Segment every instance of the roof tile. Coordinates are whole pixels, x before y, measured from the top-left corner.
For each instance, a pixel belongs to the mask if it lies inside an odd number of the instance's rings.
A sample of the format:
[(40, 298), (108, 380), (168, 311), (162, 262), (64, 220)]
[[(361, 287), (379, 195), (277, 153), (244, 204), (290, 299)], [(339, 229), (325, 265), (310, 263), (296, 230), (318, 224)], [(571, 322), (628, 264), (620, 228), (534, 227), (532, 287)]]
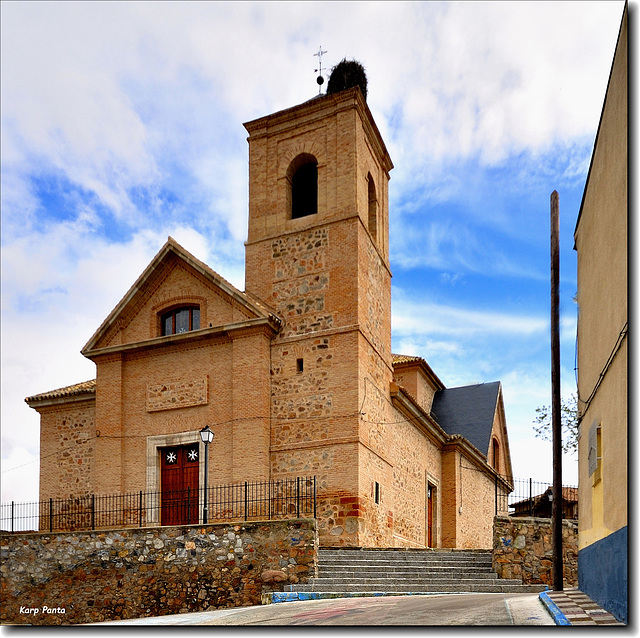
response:
[(95, 394), (96, 380), (91, 380), (71, 385), (47, 392), (31, 396), (24, 399), (28, 403), (35, 403), (35, 402), (81, 395), (86, 394)]

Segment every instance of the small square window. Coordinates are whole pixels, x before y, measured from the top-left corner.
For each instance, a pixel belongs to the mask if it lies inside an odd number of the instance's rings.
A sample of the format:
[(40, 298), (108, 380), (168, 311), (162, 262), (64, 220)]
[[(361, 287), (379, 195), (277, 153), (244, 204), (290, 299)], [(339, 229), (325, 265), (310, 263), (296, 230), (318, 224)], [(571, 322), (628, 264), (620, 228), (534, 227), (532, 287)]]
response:
[(304, 370), (304, 361), (302, 358), (298, 358), (296, 362), (296, 369), (298, 373), (302, 373)]

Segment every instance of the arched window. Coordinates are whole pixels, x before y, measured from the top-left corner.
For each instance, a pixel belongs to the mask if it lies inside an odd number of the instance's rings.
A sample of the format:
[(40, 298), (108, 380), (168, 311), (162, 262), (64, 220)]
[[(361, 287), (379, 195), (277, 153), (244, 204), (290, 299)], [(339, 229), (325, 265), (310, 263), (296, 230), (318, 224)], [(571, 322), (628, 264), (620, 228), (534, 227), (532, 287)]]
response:
[(178, 307), (166, 312), (161, 315), (161, 335), (163, 336), (182, 333), (200, 329), (200, 308), (197, 306), (188, 306), (186, 307)]
[(499, 447), (499, 443), (497, 439), (493, 438), (492, 443), (492, 447), (493, 465), (494, 469), (498, 472), (500, 471), (499, 457), (500, 451)]
[(373, 178), (370, 173), (367, 175), (368, 189), (368, 225), (369, 231), (374, 241), (377, 241), (377, 214), (378, 208), (375, 185)]
[(288, 175), (290, 181), (291, 193), (291, 218), (296, 219), (317, 213), (318, 185), (318, 173), (317, 160), (310, 154), (303, 153), (294, 159), (289, 168)]

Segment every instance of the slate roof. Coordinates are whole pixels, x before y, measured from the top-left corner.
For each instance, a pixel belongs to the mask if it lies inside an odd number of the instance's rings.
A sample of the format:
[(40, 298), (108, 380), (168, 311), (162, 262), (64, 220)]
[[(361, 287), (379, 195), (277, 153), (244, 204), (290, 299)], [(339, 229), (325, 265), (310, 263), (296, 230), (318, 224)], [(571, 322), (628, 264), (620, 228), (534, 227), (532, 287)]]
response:
[(444, 389), (436, 392), (432, 404), (431, 415), (448, 435), (460, 435), (465, 438), (482, 453), (486, 455), (489, 449), (490, 439), (500, 388), (500, 381), (490, 383)]

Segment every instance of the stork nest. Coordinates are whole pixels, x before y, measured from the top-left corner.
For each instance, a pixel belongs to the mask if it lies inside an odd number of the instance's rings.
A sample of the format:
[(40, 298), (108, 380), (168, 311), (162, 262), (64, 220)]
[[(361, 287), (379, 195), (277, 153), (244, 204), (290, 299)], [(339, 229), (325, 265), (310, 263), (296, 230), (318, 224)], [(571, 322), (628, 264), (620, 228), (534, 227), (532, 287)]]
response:
[(365, 99), (367, 98), (367, 79), (365, 70), (362, 64), (355, 60), (348, 60), (344, 59), (333, 67), (327, 85), (327, 94), (336, 93), (359, 85)]

